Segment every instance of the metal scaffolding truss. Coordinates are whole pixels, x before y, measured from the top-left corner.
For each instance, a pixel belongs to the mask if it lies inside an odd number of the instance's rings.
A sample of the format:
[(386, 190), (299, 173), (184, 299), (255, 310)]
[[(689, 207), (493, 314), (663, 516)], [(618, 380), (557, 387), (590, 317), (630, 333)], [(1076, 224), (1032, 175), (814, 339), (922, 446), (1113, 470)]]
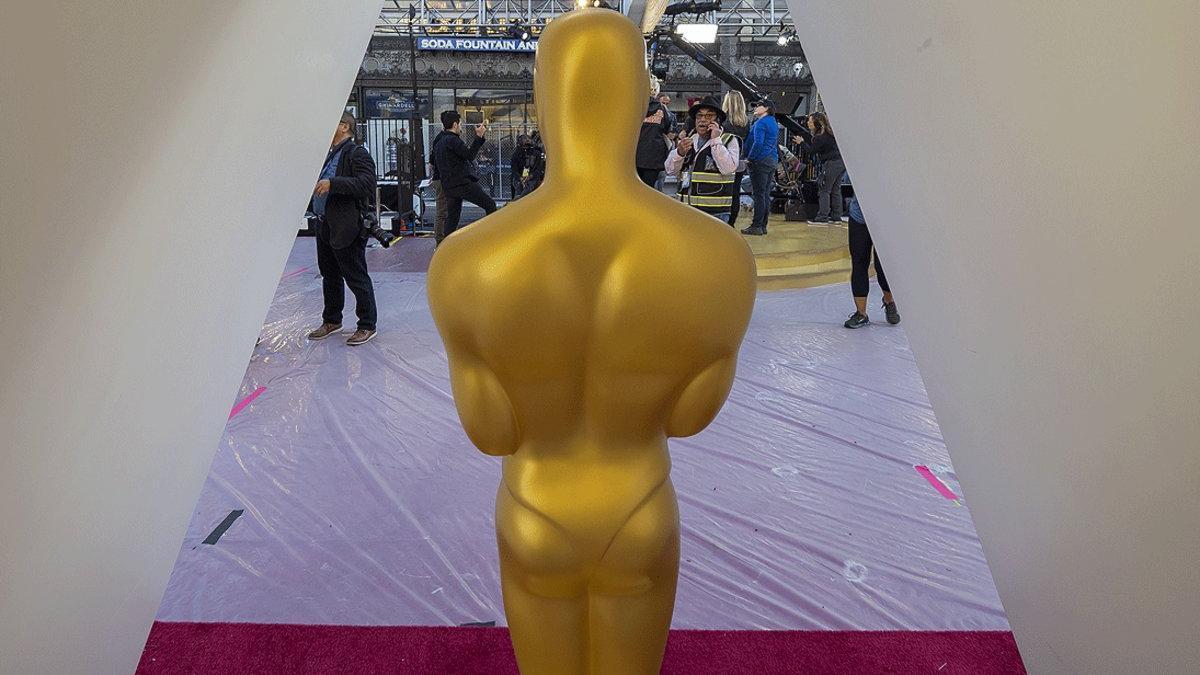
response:
[(718, 24), (718, 35), (735, 36), (776, 37), (792, 23), (787, 3), (783, 0), (738, 0), (731, 4), (729, 0), (723, 0), (722, 9), (713, 13), (715, 16), (712, 22)]
[[(384, 3), (376, 29), (376, 34), (407, 34), (411, 15), (414, 32), (429, 34), (480, 34), (481, 28), (483, 33), (493, 34), (502, 32), (515, 23), (536, 30), (552, 19), (577, 7), (575, 0), (388, 0)], [(626, 0), (621, 0), (622, 9)]]
[[(515, 24), (529, 28), (535, 34), (550, 20), (577, 7), (577, 0), (387, 0), (383, 5), (375, 31), (377, 35), (407, 35), (411, 29), (415, 34), (502, 35)], [(682, 15), (675, 18), (680, 22), (698, 21), (717, 24), (719, 36), (749, 38), (776, 37), (792, 23), (785, 0), (723, 0), (723, 9), (702, 15)], [(608, 4), (628, 15), (639, 14), (646, 8), (645, 0), (607, 0)]]

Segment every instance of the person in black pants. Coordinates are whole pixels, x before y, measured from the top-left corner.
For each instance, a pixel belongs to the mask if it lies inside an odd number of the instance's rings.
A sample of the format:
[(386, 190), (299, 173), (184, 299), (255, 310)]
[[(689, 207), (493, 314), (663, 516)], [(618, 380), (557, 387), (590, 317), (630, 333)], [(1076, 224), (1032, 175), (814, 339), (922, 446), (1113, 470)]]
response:
[(523, 134), (517, 137), (515, 146), (510, 159), (510, 182), (511, 198), (515, 200), (522, 196), (521, 192), (522, 184), (522, 176), (526, 167), (526, 162), (530, 140), (529, 136)]
[(323, 340), (341, 329), (347, 284), (356, 297), (357, 329), (346, 342), (353, 346), (364, 344), (376, 335), (377, 310), (372, 282), (367, 270), (365, 255), (366, 236), (362, 226), (362, 213), (371, 207), (376, 185), (376, 167), (367, 149), (354, 143), (355, 117), (349, 113), (344, 113), (335, 133), (328, 155), (313, 193), (310, 209), (316, 216), (318, 265), (322, 278), (324, 302), (323, 324), (308, 334), (310, 340)]
[(739, 90), (731, 89), (725, 94), (722, 104), (728, 116), (725, 130), (738, 138), (741, 155), (734, 181), (736, 188), (734, 199), (730, 215), (730, 225), (735, 227), (740, 213), (743, 181), (747, 174), (748, 164), (747, 160), (749, 148), (747, 144), (750, 126), (753, 120), (749, 116), (744, 96)]
[(471, 164), (484, 144), (487, 127), (485, 123), (475, 127), (475, 136), (469, 148), (459, 136), (461, 128), (461, 114), (452, 110), (441, 113), (441, 119), (444, 129), (435, 139), (433, 145), (433, 157), (446, 199), (447, 211), (443, 237), (448, 237), (458, 229), (464, 200), (476, 205), (490, 214), (496, 211), (496, 203), (482, 188)]
[[(873, 242), (856, 196), (849, 203), (849, 223), (848, 227), (849, 245), (852, 263), (851, 284), (856, 310), (844, 324), (846, 328), (855, 329), (869, 324), (866, 307), (869, 290), (869, 271), (873, 249)], [(894, 325), (900, 323), (900, 317), (880, 260), (877, 251), (874, 251), (874, 262), (877, 280), (883, 292), (883, 306), (888, 324)]]
[(843, 176), (846, 170), (835, 136), (824, 113), (816, 112), (808, 116), (807, 130), (801, 129), (801, 133), (811, 152), (816, 154), (819, 162), (818, 205), (817, 215), (808, 222), (816, 223), (840, 222), (843, 210), (841, 187)]

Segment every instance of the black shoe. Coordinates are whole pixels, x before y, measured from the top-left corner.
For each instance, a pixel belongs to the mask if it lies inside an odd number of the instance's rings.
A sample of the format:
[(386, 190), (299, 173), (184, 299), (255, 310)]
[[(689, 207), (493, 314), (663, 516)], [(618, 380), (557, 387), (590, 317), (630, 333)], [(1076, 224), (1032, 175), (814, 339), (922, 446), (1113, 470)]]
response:
[(766, 229), (751, 227), (743, 229), (740, 232), (745, 235), (762, 236), (767, 234)]
[(807, 222), (817, 224), (827, 224), (830, 222), (828, 218), (820, 217), (815, 217), (808, 220)]
[(901, 318), (898, 312), (895, 301), (888, 303), (883, 303), (883, 307), (885, 311), (887, 322), (892, 325), (900, 324)]
[(869, 317), (856, 311), (849, 318), (844, 324), (844, 327), (851, 329), (856, 329), (864, 326), (870, 323)]

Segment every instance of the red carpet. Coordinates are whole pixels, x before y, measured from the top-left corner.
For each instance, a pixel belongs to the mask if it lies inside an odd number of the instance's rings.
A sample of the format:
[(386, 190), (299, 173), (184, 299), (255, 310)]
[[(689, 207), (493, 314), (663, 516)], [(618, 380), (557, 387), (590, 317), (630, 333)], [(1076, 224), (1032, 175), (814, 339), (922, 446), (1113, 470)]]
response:
[[(162, 673), (408, 673), (438, 675), (514, 675), (518, 672), (505, 628), (315, 626), (232, 623), (158, 623), (154, 624), (137, 672), (143, 675)], [(662, 672), (674, 675), (693, 675), (751, 673), (755, 675), (917, 673), (988, 675), (1026, 673), (1010, 632), (963, 632), (712, 631), (672, 630)]]

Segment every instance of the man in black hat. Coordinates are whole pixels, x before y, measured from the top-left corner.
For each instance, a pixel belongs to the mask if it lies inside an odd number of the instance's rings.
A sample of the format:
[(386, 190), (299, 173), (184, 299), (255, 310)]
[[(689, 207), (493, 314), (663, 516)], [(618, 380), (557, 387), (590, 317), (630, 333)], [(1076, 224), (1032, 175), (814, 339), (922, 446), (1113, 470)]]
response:
[(666, 159), (665, 168), (668, 174), (680, 176), (679, 200), (728, 223), (736, 193), (735, 176), (739, 163), (740, 149), (737, 137), (722, 130), (726, 115), (716, 97), (708, 96), (688, 109), (689, 119), (695, 123), (693, 136), (682, 138)]

